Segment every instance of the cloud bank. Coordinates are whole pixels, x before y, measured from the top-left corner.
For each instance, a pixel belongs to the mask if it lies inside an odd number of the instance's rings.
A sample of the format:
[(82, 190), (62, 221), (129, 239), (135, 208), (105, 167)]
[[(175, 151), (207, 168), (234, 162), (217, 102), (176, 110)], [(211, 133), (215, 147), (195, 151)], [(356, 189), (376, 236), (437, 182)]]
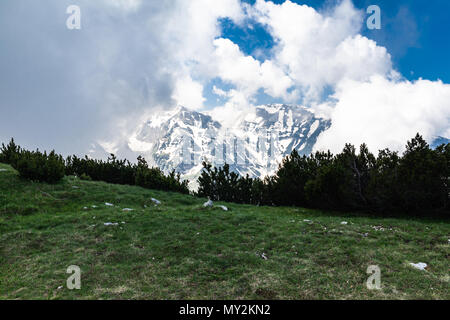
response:
[(400, 151), (404, 150), (405, 143), (419, 132), (429, 141), (433, 140), (436, 136), (450, 136), (450, 128), (449, 124), (450, 116), (450, 85), (437, 81), (419, 80), (412, 82), (405, 80), (395, 81), (379, 76), (373, 76), (369, 81), (363, 82), (348, 80), (340, 82), (334, 97), (337, 101), (333, 108), (332, 117), (332, 127), (320, 135), (315, 147), (318, 150), (332, 149), (335, 153), (341, 150), (345, 142), (350, 142), (356, 145), (366, 143), (370, 150), (376, 151), (388, 147), (394, 150)]
[[(316, 149), (340, 151), (347, 141), (356, 144), (367, 142), (373, 151), (387, 147), (401, 151), (405, 142), (419, 131), (429, 140), (436, 136), (450, 136), (450, 86), (440, 81), (419, 80), (412, 82), (406, 80), (394, 68), (390, 53), (374, 41), (362, 36), (365, 20), (364, 12), (356, 8), (350, 0), (343, 0), (321, 10), (288, 1), (281, 4), (258, 0), (252, 5), (235, 0), (177, 0), (168, 2), (135, 0), (70, 1), (66, 0), (49, 0), (43, 5), (37, 1), (5, 0), (0, 3), (0, 118), (0, 140), (5, 141), (13, 136), (26, 147), (54, 148), (63, 153), (83, 153), (94, 140), (110, 145), (126, 141), (142, 120), (152, 113), (181, 105), (203, 111), (212, 98), (221, 100), (211, 112), (232, 124), (233, 116), (251, 109), (265, 95), (266, 99), (309, 106), (319, 114), (332, 120), (332, 127), (320, 136)], [(221, 22), (224, 18), (243, 30), (256, 24), (265, 29), (275, 44), (263, 53), (250, 54), (222, 33)], [(82, 30), (72, 31), (65, 28), (66, 8), (72, 4), (80, 5), (82, 13)]]

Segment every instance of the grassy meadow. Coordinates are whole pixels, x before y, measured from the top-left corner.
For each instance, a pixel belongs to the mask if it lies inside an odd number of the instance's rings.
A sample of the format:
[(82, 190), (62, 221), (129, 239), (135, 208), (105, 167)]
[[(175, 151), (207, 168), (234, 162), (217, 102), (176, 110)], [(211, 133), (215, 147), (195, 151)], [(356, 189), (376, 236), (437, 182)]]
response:
[[(65, 177), (62, 183), (54, 185), (34, 183), (20, 179), (16, 171), (7, 165), (0, 164), (0, 299), (450, 299), (450, 276), (449, 272), (450, 250), (450, 222), (437, 220), (371, 217), (352, 214), (323, 212), (300, 208), (279, 208), (223, 203), (229, 210), (225, 211), (219, 207), (203, 208), (205, 200), (186, 195), (149, 190), (134, 186), (127, 186), (80, 180), (75, 177)], [(70, 290), (66, 287), (67, 269), (71, 264), (81, 267), (81, 290)], [(381, 270), (381, 290), (369, 290), (366, 286), (368, 265), (378, 265)], [(425, 270), (414, 269), (409, 263), (425, 262), (429, 265)], [(153, 205), (152, 197), (161, 201), (161, 205)]]

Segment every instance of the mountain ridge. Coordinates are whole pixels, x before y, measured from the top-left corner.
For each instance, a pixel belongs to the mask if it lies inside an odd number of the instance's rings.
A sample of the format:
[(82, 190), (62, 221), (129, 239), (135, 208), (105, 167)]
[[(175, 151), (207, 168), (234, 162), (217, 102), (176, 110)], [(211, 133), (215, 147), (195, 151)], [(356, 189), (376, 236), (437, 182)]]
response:
[(173, 170), (181, 173), (183, 177), (195, 181), (202, 169), (202, 161), (208, 161), (219, 167), (228, 162), (231, 170), (243, 175), (247, 174), (252, 177), (263, 177), (274, 172), (283, 158), (295, 149), (301, 154), (307, 154), (311, 153), (318, 136), (331, 125), (330, 120), (317, 117), (306, 107), (282, 104), (270, 104), (256, 107), (252, 110), (243, 113), (232, 127), (225, 125), (211, 114), (192, 110), (180, 106), (170, 111), (156, 114), (141, 124), (127, 142), (127, 147), (137, 154), (142, 154), (151, 165), (157, 166), (165, 172)]
[[(196, 185), (196, 180), (202, 170), (202, 161), (208, 161), (217, 166), (221, 166), (226, 163), (230, 165), (230, 170), (243, 175), (262, 178), (275, 172), (283, 158), (288, 155), (295, 149), (301, 155), (307, 155), (311, 153), (319, 135), (331, 126), (331, 121), (317, 116), (307, 107), (297, 105), (277, 104), (268, 104), (255, 107), (237, 116), (233, 126), (227, 125), (213, 113), (191, 110), (180, 105), (172, 110), (154, 114), (138, 126), (134, 133), (122, 144), (114, 148), (119, 157), (134, 158), (142, 154), (151, 166), (156, 166), (166, 173), (174, 170), (181, 174), (183, 178), (191, 181), (191, 187), (195, 189)], [(110, 155), (100, 144), (94, 143), (88, 154), (98, 158), (98, 155)], [(449, 140), (442, 137), (437, 137), (430, 145), (434, 147)]]

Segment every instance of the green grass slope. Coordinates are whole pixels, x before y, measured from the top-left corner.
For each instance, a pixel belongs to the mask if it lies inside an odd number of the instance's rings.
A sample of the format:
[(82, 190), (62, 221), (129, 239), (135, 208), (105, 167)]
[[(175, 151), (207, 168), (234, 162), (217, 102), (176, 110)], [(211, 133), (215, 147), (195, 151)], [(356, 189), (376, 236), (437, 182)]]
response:
[[(224, 204), (231, 210), (225, 211), (219, 208), (202, 208), (205, 200), (184, 195), (154, 191), (132, 186), (113, 185), (99, 182), (82, 181), (73, 177), (66, 177), (62, 183), (55, 185), (33, 183), (22, 180), (10, 166), (0, 164), (0, 299), (7, 299), (449, 299), (449, 249), (450, 223), (430, 220), (386, 219), (327, 213), (299, 208), (277, 208), (230, 204)], [(365, 284), (368, 277), (366, 270), (369, 265), (378, 265), (381, 270), (381, 290), (368, 290)], [(66, 287), (67, 269), (71, 264), (81, 267), (81, 290), (71, 290)], [(427, 262), (427, 270), (421, 271), (409, 266), (411, 262)], [(151, 196), (161, 201), (161, 205), (153, 206)], [(119, 225), (104, 226), (108, 221)], [(106, 202), (114, 204), (114, 207), (105, 206)], [(127, 212), (122, 208), (131, 208), (135, 210)]]

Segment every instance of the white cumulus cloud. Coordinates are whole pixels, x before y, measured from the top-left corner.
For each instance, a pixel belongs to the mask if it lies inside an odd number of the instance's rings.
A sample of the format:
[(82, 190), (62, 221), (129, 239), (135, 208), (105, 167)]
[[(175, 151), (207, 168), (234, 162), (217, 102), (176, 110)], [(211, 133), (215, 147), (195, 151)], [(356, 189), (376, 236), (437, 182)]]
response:
[(271, 35), (276, 39), (275, 56), (273, 60), (279, 65), (283, 66), (288, 76), (295, 81), (296, 85), (301, 88), (306, 99), (313, 100), (320, 99), (323, 89), (329, 87), (334, 88), (340, 80), (348, 78), (356, 80), (366, 80), (375, 74), (387, 75), (392, 69), (391, 58), (384, 47), (377, 46), (375, 42), (359, 34), (363, 23), (363, 13), (356, 9), (350, 0), (341, 1), (338, 5), (326, 12), (319, 12), (311, 7), (287, 1), (280, 5), (275, 4), (269, 1), (257, 0), (254, 6), (248, 10), (255, 19), (267, 27)]
[(176, 80), (175, 87), (173, 95), (173, 99), (177, 101), (177, 104), (191, 109), (199, 109), (203, 108), (203, 104), (205, 100), (203, 96), (203, 85), (195, 81), (188, 76), (187, 77), (178, 79)]
[(418, 131), (429, 141), (438, 136), (450, 136), (450, 85), (437, 81), (432, 81), (420, 79), (416, 81), (398, 80), (390, 80), (381, 76), (375, 76), (366, 82), (351, 80), (341, 82), (334, 97), (337, 101), (332, 114), (332, 125), (330, 129), (321, 134), (315, 147), (316, 150), (325, 150), (329, 149), (339, 153), (347, 142), (358, 146), (363, 143), (367, 143), (370, 150), (374, 152), (387, 147), (399, 151), (403, 151), (407, 140), (413, 138)]

